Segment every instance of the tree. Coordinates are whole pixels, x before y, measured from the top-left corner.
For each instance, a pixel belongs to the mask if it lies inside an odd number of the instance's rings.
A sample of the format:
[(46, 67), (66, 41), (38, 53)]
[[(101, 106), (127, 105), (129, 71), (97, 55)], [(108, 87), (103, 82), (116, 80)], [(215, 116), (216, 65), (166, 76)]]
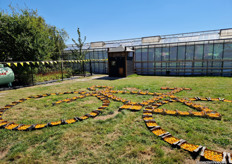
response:
[(80, 29), (78, 27), (77, 29), (78, 39), (77, 43), (72, 37), (72, 41), (75, 43), (73, 44), (77, 47), (72, 46), (73, 48), (73, 50), (71, 50), (73, 56), (75, 56), (77, 60), (83, 60), (85, 56), (86, 52), (87, 51), (83, 51), (83, 47), (86, 40), (86, 35), (83, 40), (81, 37)]
[(65, 42), (69, 37), (66, 31), (63, 29), (60, 30), (55, 27), (56, 26), (51, 26), (50, 29), (50, 35), (51, 35), (50, 39), (53, 39), (55, 46), (54, 50), (51, 56), (51, 59), (56, 60), (60, 58), (63, 52), (63, 51), (66, 47), (64, 40)]
[(0, 12), (0, 61), (33, 61), (44, 60), (57, 59), (61, 52), (65, 48), (65, 44), (64, 42), (67, 37), (67, 33), (63, 29), (59, 30), (54, 26), (47, 25), (44, 19), (40, 16), (38, 16), (37, 11), (32, 10), (28, 9), (21, 9), (17, 11), (11, 7), (12, 13), (10, 14), (3, 11)]
[[(11, 10), (11, 13), (6, 13), (2, 10), (0, 13), (0, 61), (6, 62), (9, 61), (33, 61), (52, 60), (50, 59), (56, 60), (60, 57), (62, 52), (65, 47), (65, 43), (64, 42), (68, 36), (64, 29), (59, 30), (54, 26), (48, 25), (42, 17), (38, 15), (37, 11), (29, 9), (20, 9), (16, 11), (13, 7), (10, 6)], [(31, 78), (31, 74), (33, 71), (33, 67), (25, 65), (24, 67), (18, 67), (14, 70), (17, 80), (21, 84), (27, 84), (32, 82)]]
[[(72, 51), (71, 49), (72, 55), (73, 56), (78, 60), (83, 60), (85, 59), (86, 51), (83, 51), (83, 47), (86, 40), (86, 36), (85, 35), (83, 39), (82, 40), (80, 29), (78, 28), (77, 27), (78, 41), (75, 41), (72, 37), (72, 41), (73, 41), (75, 46), (72, 45), (73, 49)], [(84, 70), (84, 62), (81, 62), (81, 71), (82, 73), (86, 72)]]

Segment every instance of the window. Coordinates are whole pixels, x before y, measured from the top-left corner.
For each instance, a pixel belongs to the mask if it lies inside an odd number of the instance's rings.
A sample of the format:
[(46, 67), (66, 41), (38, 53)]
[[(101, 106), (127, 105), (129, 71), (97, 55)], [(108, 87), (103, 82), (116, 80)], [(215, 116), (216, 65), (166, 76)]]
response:
[(162, 60), (165, 61), (169, 61), (169, 48), (167, 47), (163, 47), (162, 50)]
[(146, 48), (142, 48), (142, 55), (141, 53), (142, 57), (142, 61), (147, 61), (148, 57), (148, 49)]
[(178, 49), (178, 60), (185, 60), (185, 46), (179, 46)]
[(176, 61), (177, 59), (177, 47), (170, 47), (170, 60), (172, 61)]
[(202, 60), (203, 54), (203, 45), (195, 45), (195, 59), (197, 59)]
[(226, 43), (224, 46), (224, 55), (223, 59), (232, 59), (232, 43)]
[(136, 71), (137, 74), (141, 74), (141, 63), (135, 63), (135, 67)]
[(155, 48), (155, 61), (161, 61), (161, 48)]
[(204, 59), (212, 59), (213, 57), (213, 44), (208, 44), (204, 45)]
[(187, 46), (186, 49), (186, 60), (193, 60), (194, 52), (194, 47), (192, 44), (191, 46)]
[(217, 43), (218, 44), (214, 44), (213, 58), (214, 59), (222, 59), (223, 48), (223, 44)]
[(137, 61), (141, 61), (141, 48), (137, 48), (139, 49), (135, 49), (135, 60)]
[(154, 74), (154, 61), (155, 57), (154, 48), (149, 48), (148, 51), (148, 61), (149, 59), (148, 68), (148, 74)]

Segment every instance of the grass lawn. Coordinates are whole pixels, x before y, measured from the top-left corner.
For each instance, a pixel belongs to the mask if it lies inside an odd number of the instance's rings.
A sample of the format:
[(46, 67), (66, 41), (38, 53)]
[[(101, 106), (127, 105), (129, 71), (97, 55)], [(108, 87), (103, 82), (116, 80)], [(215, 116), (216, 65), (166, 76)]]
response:
[[(63, 125), (25, 132), (0, 129), (0, 163), (97, 163), (195, 163), (199, 161), (199, 157), (195, 159), (186, 151), (172, 147), (149, 131), (142, 119), (142, 110), (138, 112), (122, 111), (118, 113), (118, 109), (123, 103), (111, 101), (110, 106), (98, 117), (81, 122), (68, 125)], [(216, 98), (220, 97), (232, 100), (232, 79), (227, 77), (170, 77), (148, 76), (133, 76), (116, 80), (90, 80), (90, 76), (84, 80), (78, 80), (66, 81), (47, 85), (0, 92), (0, 108), (13, 101), (33, 95), (48, 93), (71, 91), (80, 90), (86, 91), (89, 86), (96, 85), (102, 85), (113, 86), (118, 90), (136, 88), (140, 90), (147, 90), (153, 92), (169, 92), (160, 90), (162, 86), (173, 87), (183, 87), (192, 88), (192, 91), (183, 91), (174, 95), (184, 98), (191, 98), (196, 96)], [(161, 127), (176, 137), (184, 139), (191, 143), (205, 146), (210, 149), (218, 151), (224, 151), (232, 153), (232, 103), (220, 102), (195, 102), (206, 106), (222, 114), (222, 120), (213, 120), (204, 118), (155, 115), (153, 116)], [(29, 100), (20, 104), (5, 112), (3, 116), (3, 120), (13, 121), (17, 123), (30, 124), (42, 123), (81, 116), (101, 106), (101, 101), (94, 97), (88, 97), (69, 103), (64, 103), (54, 106), (51, 104), (59, 100), (73, 97), (77, 95), (70, 94), (66, 95), (52, 96), (36, 99)], [(151, 96), (143, 96), (118, 94), (116, 95), (136, 102), (140, 102), (151, 98)], [(179, 103), (172, 103), (162, 106), (162, 108), (186, 111), (191, 109)]]

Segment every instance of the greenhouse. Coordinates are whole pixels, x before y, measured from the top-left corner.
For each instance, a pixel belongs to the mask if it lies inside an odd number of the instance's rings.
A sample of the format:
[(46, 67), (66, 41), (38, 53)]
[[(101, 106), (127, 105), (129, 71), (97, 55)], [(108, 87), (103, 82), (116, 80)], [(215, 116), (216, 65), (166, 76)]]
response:
[[(199, 32), (185, 33), (169, 35), (164, 35), (147, 37), (130, 39), (86, 43), (84, 46), (86, 53), (85, 59), (91, 59), (91, 62), (86, 62), (85, 69), (88, 71), (92, 70), (93, 73), (107, 73), (111, 76), (126, 76), (134, 73), (144, 75), (155, 75), (196, 76), (232, 76), (232, 29), (222, 29), (218, 30), (204, 31)], [(71, 52), (73, 45), (68, 45), (65, 51), (64, 58), (68, 59), (72, 59)], [(100, 60), (98, 59), (109, 59), (107, 60)]]

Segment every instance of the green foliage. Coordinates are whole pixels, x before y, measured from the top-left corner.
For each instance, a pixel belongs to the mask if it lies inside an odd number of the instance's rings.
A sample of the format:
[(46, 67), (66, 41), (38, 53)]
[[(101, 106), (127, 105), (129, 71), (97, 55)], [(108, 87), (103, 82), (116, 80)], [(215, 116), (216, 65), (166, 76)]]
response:
[(61, 52), (65, 47), (64, 41), (67, 37), (67, 33), (63, 30), (58, 30), (55, 26), (51, 26), (47, 24), (43, 18), (36, 13), (38, 12), (33, 10), (27, 9), (21, 9), (18, 11), (11, 7), (12, 13), (6, 13), (3, 11), (0, 12), (0, 61), (32, 61), (41, 60), (58, 59)]
[[(84, 60), (85, 58), (86, 51), (83, 51), (83, 47), (86, 40), (86, 35), (83, 40), (81, 37), (81, 33), (79, 28), (77, 28), (78, 40), (79, 41), (75, 41), (72, 37), (72, 40), (74, 43), (76, 47), (72, 46), (73, 48), (73, 50), (71, 50), (72, 54), (72, 57), (73, 55), (76, 59), (77, 60)], [(80, 72), (84, 73), (84, 64), (82, 61), (81, 66)]]
[[(38, 15), (36, 11), (28, 9), (21, 9), (16, 11), (13, 7), (10, 6), (11, 10), (11, 13), (6, 13), (3, 11), (0, 12), (0, 61), (31, 61), (52, 60), (50, 59), (56, 60), (60, 57), (65, 46), (64, 42), (68, 36), (64, 29), (59, 30), (54, 26), (48, 25), (42, 17)], [(32, 81), (31, 68), (29, 67), (18, 68), (13, 70), (15, 74), (17, 83), (22, 84), (30, 84)]]
[(76, 57), (77, 60), (83, 60), (85, 56), (86, 52), (84, 50), (83, 52), (83, 47), (86, 40), (86, 35), (83, 40), (81, 37), (81, 34), (79, 28), (77, 28), (78, 40), (79, 41), (75, 41), (72, 37), (72, 40), (74, 43), (76, 47), (73, 46), (73, 50), (71, 50), (72, 54), (72, 56)]

